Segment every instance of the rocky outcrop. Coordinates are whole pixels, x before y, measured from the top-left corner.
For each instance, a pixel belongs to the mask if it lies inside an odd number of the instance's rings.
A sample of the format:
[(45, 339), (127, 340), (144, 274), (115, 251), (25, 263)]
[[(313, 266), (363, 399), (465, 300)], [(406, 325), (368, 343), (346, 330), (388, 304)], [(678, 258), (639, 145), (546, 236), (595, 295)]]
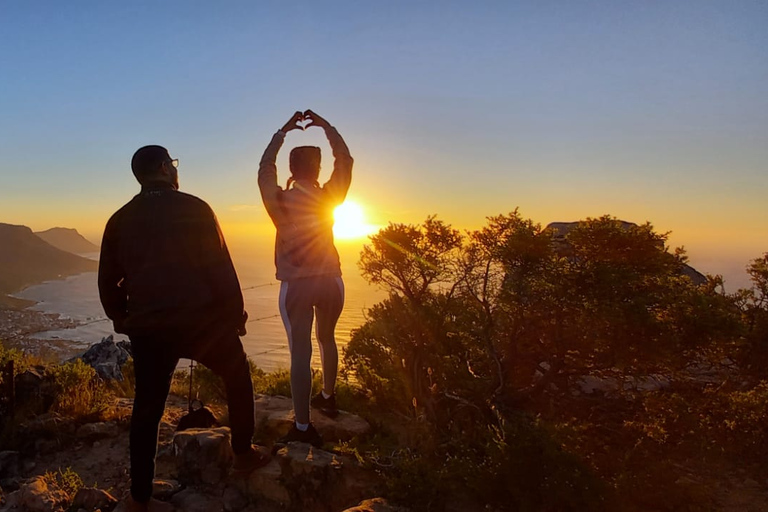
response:
[(374, 498), (373, 499), (365, 500), (356, 506), (345, 510), (342, 512), (406, 512), (407, 509), (389, 504), (384, 498)]
[[(233, 457), (231, 450), (229, 428), (223, 427), (214, 429), (192, 429), (176, 433), (172, 442), (179, 483), (187, 488), (206, 489), (217, 498), (209, 504), (211, 510), (240, 510), (247, 504), (268, 504), (279, 509), (314, 511), (335, 511), (359, 502), (374, 490), (378, 479), (374, 473), (361, 467), (355, 459), (312, 447), (303, 443), (291, 443), (278, 449), (269, 464), (245, 476), (229, 473)], [(197, 500), (187, 496), (191, 491), (173, 495), (172, 502), (180, 507)]]
[(251, 501), (260, 502), (265, 500), (283, 509), (309, 511), (335, 511), (356, 503), (374, 491), (377, 481), (376, 475), (364, 469), (353, 459), (315, 448), (305, 443), (291, 443), (276, 452), (271, 462), (265, 467), (255, 471), (243, 479), (234, 479), (230, 482)]
[[(275, 438), (287, 433), (294, 421), (292, 400), (283, 396), (256, 395), (255, 407), (257, 427), (263, 429), (269, 437)], [(371, 428), (367, 421), (356, 415), (343, 411), (339, 411), (339, 415), (332, 419), (313, 409), (312, 414), (312, 422), (325, 442), (332, 442), (347, 441), (367, 434)]]
[[(564, 254), (568, 254), (569, 244), (567, 237), (570, 232), (578, 226), (581, 222), (554, 222), (547, 225), (546, 229), (551, 231), (554, 245), (557, 251)], [(682, 274), (690, 278), (695, 285), (700, 285), (707, 282), (707, 278), (691, 266), (683, 264)], [(615, 221), (619, 223), (622, 230), (629, 230), (638, 226), (634, 223), (620, 220)]]
[(113, 336), (110, 335), (99, 342), (93, 345), (83, 354), (77, 357), (95, 369), (97, 373), (102, 379), (122, 381), (124, 378), (122, 371), (122, 367), (128, 360), (131, 355), (131, 350), (130, 343), (126, 341), (115, 342)]

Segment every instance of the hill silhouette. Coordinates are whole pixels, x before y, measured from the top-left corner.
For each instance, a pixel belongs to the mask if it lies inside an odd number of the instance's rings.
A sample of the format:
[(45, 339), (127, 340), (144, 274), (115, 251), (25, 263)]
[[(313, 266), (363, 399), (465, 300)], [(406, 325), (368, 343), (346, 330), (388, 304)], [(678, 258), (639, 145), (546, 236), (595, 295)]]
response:
[(99, 247), (89, 241), (80, 234), (76, 229), (59, 227), (55, 227), (44, 231), (35, 232), (33, 233), (49, 244), (64, 251), (76, 254), (91, 253), (99, 251)]
[(97, 270), (97, 261), (90, 260), (62, 250), (53, 246), (34, 234), (31, 229), (25, 226), (0, 223), (0, 293), (5, 294), (17, 291), (28, 285), (77, 273)]

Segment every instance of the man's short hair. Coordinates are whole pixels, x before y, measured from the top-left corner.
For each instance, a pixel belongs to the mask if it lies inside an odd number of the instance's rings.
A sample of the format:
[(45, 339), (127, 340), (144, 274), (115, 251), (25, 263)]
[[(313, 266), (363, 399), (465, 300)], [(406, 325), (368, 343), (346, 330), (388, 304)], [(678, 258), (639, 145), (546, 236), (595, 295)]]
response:
[(139, 183), (143, 183), (149, 178), (157, 176), (159, 172), (160, 165), (165, 161), (172, 160), (166, 148), (158, 145), (147, 145), (137, 150), (133, 156), (131, 163), (132, 171)]
[(295, 179), (310, 179), (317, 180), (319, 175), (321, 158), (321, 151), (319, 147), (311, 146), (300, 146), (295, 148), (290, 152), (289, 165), (291, 173)]

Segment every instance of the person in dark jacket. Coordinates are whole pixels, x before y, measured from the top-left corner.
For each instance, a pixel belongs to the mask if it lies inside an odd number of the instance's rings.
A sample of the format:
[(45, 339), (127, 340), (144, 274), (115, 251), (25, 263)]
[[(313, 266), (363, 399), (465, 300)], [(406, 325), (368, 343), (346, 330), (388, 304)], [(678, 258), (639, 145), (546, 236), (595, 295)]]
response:
[(131, 495), (127, 501), (129, 511), (169, 510), (170, 505), (151, 498), (158, 430), (174, 371), (180, 358), (195, 359), (223, 378), (226, 389), (232, 433), (232, 447), (235, 454), (234, 471), (248, 472), (265, 464), (270, 458), (251, 445), (254, 428), (254, 403), (249, 364), (239, 337), (245, 334), (246, 314), (239, 282), (216, 217), (210, 207), (197, 197), (178, 191), (178, 160), (172, 159), (165, 148), (153, 145), (140, 148), (134, 155), (130, 165), (142, 191), (109, 218), (102, 240), (98, 282), (101, 302), (116, 331), (130, 336), (135, 372), (135, 397), (130, 429)]
[[(335, 397), (338, 357), (334, 331), (344, 305), (344, 290), (339, 257), (333, 238), (333, 209), (344, 202), (351, 182), (353, 159), (345, 142), (337, 130), (326, 120), (312, 111), (297, 112), (272, 138), (261, 159), (258, 174), (258, 183), (264, 205), (276, 228), (275, 256), (276, 278), (281, 281), (279, 305), (287, 335), (291, 357), (291, 386), (295, 418), (293, 428), (277, 442), (284, 443), (293, 441), (306, 442), (319, 447), (323, 440), (310, 421), (310, 404), (332, 418), (338, 414)], [(318, 183), (321, 157), (320, 148), (311, 146), (295, 147), (290, 154), (289, 164), (291, 175), (284, 190), (278, 185), (276, 158), (288, 132), (301, 127), (303, 121), (309, 121), (306, 127), (318, 127), (324, 130), (334, 155), (334, 166), (329, 180), (322, 186)], [(313, 319), (321, 357), (323, 389), (311, 399), (311, 336)]]

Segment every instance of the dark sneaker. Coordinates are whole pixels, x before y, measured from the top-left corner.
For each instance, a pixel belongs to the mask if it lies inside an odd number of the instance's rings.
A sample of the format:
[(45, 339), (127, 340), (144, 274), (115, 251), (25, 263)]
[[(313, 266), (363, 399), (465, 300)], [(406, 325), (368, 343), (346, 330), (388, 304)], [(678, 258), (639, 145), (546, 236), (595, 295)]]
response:
[(315, 408), (320, 410), (321, 413), (331, 418), (337, 417), (339, 413), (336, 403), (335, 393), (328, 398), (325, 398), (321, 392), (310, 399), (310, 405)]
[(307, 443), (317, 448), (321, 448), (323, 441), (320, 435), (311, 423), (306, 431), (301, 431), (297, 428), (295, 423), (294, 423), (288, 433), (277, 440), (275, 444), (280, 444), (284, 445), (293, 442)]
[(234, 473), (241, 474), (249, 474), (253, 471), (264, 466), (270, 462), (271, 458), (268, 454), (262, 452), (256, 447), (252, 446), (248, 452), (235, 455), (232, 469)]

